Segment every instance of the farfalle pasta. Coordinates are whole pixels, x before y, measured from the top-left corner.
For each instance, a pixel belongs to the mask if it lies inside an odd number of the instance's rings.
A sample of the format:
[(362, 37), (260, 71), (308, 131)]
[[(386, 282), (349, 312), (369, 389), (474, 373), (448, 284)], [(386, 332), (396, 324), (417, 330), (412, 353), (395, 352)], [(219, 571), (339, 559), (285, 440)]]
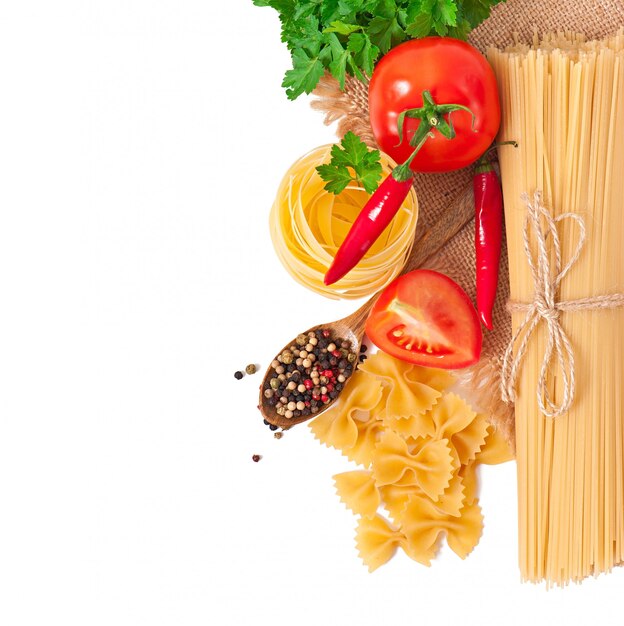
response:
[(339, 498), (359, 518), (356, 534), (356, 548), (370, 572), (387, 562), (400, 547), (414, 561), (429, 566), (436, 555), (443, 536), (457, 556), (465, 558), (477, 544), (482, 532), (483, 520), (478, 501), (478, 465), (482, 463), (494, 464), (510, 460), (512, 455), (506, 442), (487, 422), (485, 416), (477, 413), (458, 395), (448, 391), (454, 380), (447, 371), (415, 366), (378, 352), (361, 365), (341, 397), (333, 407), (309, 424), (316, 437), (324, 444), (338, 449), (351, 460), (365, 468), (334, 475), (334, 482)]

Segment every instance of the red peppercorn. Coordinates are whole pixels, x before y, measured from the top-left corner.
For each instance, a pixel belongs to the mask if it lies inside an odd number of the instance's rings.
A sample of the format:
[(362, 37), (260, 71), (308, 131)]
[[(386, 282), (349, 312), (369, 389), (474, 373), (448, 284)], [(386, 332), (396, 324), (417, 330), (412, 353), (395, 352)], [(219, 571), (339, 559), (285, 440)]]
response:
[(324, 376), (329, 378), (334, 376), (332, 370), (328, 369), (327, 369), (322, 372), (323, 377)]
[(322, 336), (325, 338), (329, 338), (330, 336), (330, 331), (326, 329), (322, 331)]
[(335, 357), (337, 358), (341, 356), (342, 356), (340, 351), (338, 350), (334, 350), (331, 354)]
[(310, 407), (311, 406), (311, 402), (309, 401), (305, 401), (304, 403), (306, 407)]
[(333, 391), (334, 387), (335, 386), (331, 383), (328, 383), (326, 386), (326, 387), (329, 392)]
[(316, 401), (317, 401), (321, 399), (321, 395), (317, 394), (312, 394), (312, 399)]
[(324, 395), (321, 395), (321, 399), (323, 403), (327, 403), (329, 400), (329, 396), (325, 395), (327, 394), (322, 394)]
[(306, 379), (303, 383), (306, 388), (306, 389), (310, 389), (314, 387), (314, 384), (312, 380), (310, 379)]

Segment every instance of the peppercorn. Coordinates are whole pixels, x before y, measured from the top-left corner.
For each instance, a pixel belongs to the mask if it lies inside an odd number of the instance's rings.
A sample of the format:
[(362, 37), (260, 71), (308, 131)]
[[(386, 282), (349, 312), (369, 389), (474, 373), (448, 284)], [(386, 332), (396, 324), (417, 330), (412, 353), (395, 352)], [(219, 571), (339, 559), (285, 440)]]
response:
[(297, 345), (302, 346), (306, 345), (308, 341), (308, 340), (307, 336), (303, 334), (299, 334), (296, 339), (295, 341)]
[(349, 363), (352, 363), (356, 361), (357, 360), (357, 356), (355, 353), (351, 352), (348, 356), (347, 359)]
[(234, 374), (234, 376), (237, 380), (241, 380), (243, 378), (244, 374), (240, 371), (236, 371)]
[(360, 362), (364, 362), (367, 358), (368, 357), (364, 354), (361, 354), (359, 358)]
[(271, 431), (273, 431), (277, 430), (278, 426), (277, 425), (271, 424), (269, 428), (270, 428)]
[(280, 439), (282, 438), (283, 434), (281, 431), (274, 433), (274, 438), (279, 440)]
[(255, 454), (252, 456), (252, 460), (255, 462), (259, 462), (261, 459), (262, 458), (261, 455)]
[(263, 421), (264, 425), (267, 425), (268, 427), (269, 423), (265, 418)]
[(254, 364), (248, 364), (245, 369), (246, 373), (250, 375), (252, 375), (256, 373), (257, 369), (256, 365)]
[(360, 352), (366, 352), (367, 350), (367, 346), (366, 344), (362, 344), (360, 348)]
[(282, 362), (287, 365), (292, 364), (293, 360), (293, 353), (287, 350), (286, 350), (282, 353), (281, 358), (282, 356)]

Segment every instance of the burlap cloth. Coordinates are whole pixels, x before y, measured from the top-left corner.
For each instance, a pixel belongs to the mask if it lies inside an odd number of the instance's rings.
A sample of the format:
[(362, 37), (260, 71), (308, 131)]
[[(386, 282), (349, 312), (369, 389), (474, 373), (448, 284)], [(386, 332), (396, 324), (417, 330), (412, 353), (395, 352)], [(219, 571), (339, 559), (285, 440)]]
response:
[[(509, 0), (494, 8), (489, 19), (472, 32), (470, 42), (482, 51), (490, 46), (505, 47), (518, 39), (529, 41), (534, 35), (554, 31), (569, 31), (582, 32), (589, 38), (600, 38), (612, 33), (624, 24), (624, 0)], [(513, 445), (514, 441), (514, 408), (502, 402), (499, 389), (500, 379), (500, 361), (511, 336), (511, 319), (505, 308), (509, 295), (509, 283), (506, 245), (503, 241), (498, 297), (493, 313), (494, 331), (485, 331), (482, 357), (478, 365), (461, 372), (460, 383), (480, 411), (486, 412), (491, 423), (497, 427)], [(313, 94), (318, 97), (311, 106), (325, 113), (325, 123), (330, 124), (336, 122), (339, 137), (352, 129), (370, 145), (376, 147), (368, 117), (368, 86), (350, 76), (342, 93), (333, 77), (325, 76)], [(445, 174), (422, 174), (416, 176), (415, 183), (420, 205), (417, 235), (433, 223), (458, 192), (471, 182), (472, 170), (469, 168)], [(460, 284), (474, 301), (475, 293), (474, 222), (470, 222), (427, 266), (445, 272)]]

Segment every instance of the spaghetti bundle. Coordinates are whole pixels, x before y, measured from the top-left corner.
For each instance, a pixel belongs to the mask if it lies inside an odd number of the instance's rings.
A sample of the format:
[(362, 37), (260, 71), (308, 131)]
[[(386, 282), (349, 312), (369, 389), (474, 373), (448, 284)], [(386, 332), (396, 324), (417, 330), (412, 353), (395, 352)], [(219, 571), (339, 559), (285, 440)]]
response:
[(510, 273), (512, 324), (517, 339), (509, 365), (511, 396), (515, 392), (519, 514), (519, 560), (523, 579), (561, 585), (609, 570), (624, 561), (624, 309), (621, 305), (624, 284), (624, 31), (602, 41), (586, 42), (580, 34), (550, 35), (530, 46), (518, 45), (504, 51), (492, 49), (487, 53), (499, 81), (503, 113), (500, 140), (517, 140), (518, 149), (502, 148), (499, 152), (503, 184)]
[[(352, 299), (370, 295), (382, 289), (398, 275), (411, 252), (418, 216), (418, 202), (413, 188), (392, 221), (363, 258), (344, 278), (329, 286), (324, 285), (323, 278), (344, 238), (370, 196), (358, 183), (351, 184), (337, 196), (324, 190), (325, 184), (316, 171), (316, 166), (329, 162), (331, 146), (323, 146), (307, 154), (292, 165), (282, 180), (270, 214), (270, 231), (275, 251), (287, 271), (301, 284), (326, 297)], [(381, 158), (384, 177), (388, 175), (394, 165), (385, 154)]]

